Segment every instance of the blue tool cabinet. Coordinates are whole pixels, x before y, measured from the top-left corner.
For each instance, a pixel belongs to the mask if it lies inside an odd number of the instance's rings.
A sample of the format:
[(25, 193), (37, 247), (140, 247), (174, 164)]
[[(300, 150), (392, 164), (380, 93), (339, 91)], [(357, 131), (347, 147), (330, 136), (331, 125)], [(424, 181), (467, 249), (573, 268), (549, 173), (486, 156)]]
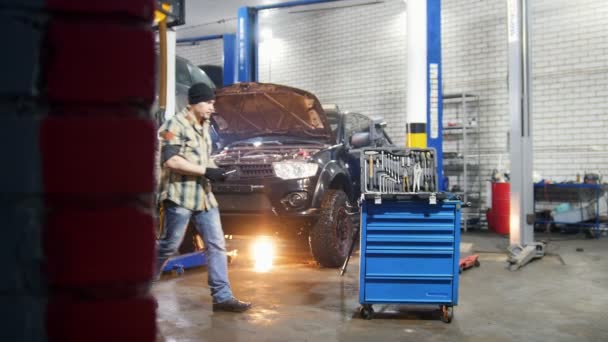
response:
[(360, 313), (363, 318), (371, 319), (373, 314), (372, 304), (405, 304), (438, 305), (441, 310), (441, 319), (448, 324), (453, 316), (453, 306), (458, 305), (458, 290), (461, 202), (456, 200), (437, 200), (436, 204), (430, 204), (430, 200), (411, 199), (407, 200), (387, 199), (367, 195), (362, 199), (360, 249), (360, 287), (359, 291)]

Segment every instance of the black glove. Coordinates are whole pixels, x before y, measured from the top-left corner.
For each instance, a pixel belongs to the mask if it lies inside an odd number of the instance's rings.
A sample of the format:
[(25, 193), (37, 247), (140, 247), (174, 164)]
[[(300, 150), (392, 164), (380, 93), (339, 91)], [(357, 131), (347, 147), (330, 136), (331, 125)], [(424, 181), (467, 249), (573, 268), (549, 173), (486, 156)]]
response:
[(227, 178), (224, 174), (225, 170), (221, 168), (207, 168), (206, 167), (204, 176), (213, 181), (223, 181)]

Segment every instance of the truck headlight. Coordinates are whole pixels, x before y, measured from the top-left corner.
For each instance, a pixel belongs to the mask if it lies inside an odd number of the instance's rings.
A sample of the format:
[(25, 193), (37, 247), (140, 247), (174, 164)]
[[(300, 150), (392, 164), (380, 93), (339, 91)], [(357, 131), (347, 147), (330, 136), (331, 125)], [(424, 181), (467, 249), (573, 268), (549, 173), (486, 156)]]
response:
[(318, 164), (314, 163), (307, 162), (293, 161), (286, 161), (284, 162), (276, 162), (272, 164), (275, 173), (277, 177), (287, 180), (290, 179), (294, 179), (311, 177), (316, 175), (318, 168)]

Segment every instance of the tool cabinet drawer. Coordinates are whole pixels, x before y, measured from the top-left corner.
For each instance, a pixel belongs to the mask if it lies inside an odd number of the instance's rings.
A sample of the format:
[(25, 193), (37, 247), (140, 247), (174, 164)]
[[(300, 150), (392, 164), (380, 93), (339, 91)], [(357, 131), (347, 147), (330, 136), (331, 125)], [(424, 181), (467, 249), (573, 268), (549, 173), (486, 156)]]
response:
[(453, 235), (454, 231), (454, 219), (430, 222), (422, 220), (407, 220), (395, 218), (390, 219), (385, 217), (370, 217), (368, 214), (367, 221), (367, 229), (370, 234), (379, 233), (415, 234), (442, 234)]
[(372, 303), (423, 303), (427, 304), (442, 303), (451, 303), (453, 300), (452, 296), (453, 292), (453, 280), (451, 277), (439, 278), (409, 277), (387, 278), (366, 277), (364, 285), (364, 296), (365, 302)]
[(389, 250), (394, 249), (410, 249), (436, 251), (452, 251), (454, 244), (454, 236), (448, 236), (407, 235), (387, 234), (383, 235), (379, 234), (368, 234), (366, 240), (366, 244), (368, 248)]
[(435, 223), (454, 223), (454, 215), (444, 212), (437, 212), (429, 210), (416, 210), (416, 208), (411, 208), (414, 210), (406, 210), (395, 208), (380, 208), (383, 206), (376, 206), (367, 213), (368, 217), (368, 223), (397, 222), (401, 221), (402, 224), (405, 217), (408, 223), (418, 223), (426, 226), (427, 225)]
[(435, 251), (413, 250), (370, 250), (368, 249), (365, 254), (365, 260), (366, 276), (375, 277), (392, 276), (428, 276), (451, 277), (454, 273), (455, 266), (454, 262), (453, 251)]

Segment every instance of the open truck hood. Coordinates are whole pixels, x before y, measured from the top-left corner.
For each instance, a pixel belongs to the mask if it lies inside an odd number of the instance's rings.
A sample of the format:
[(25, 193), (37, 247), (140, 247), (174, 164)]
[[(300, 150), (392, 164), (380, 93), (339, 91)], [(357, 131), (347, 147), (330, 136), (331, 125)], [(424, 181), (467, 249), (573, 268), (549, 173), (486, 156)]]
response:
[(279, 135), (311, 139), (329, 143), (332, 138), (332, 132), (325, 113), (318, 100), (313, 94), (299, 89), (274, 84), (254, 83), (240, 83), (217, 90), (216, 97), (214, 121), (217, 125), (219, 135), (228, 141), (232, 141), (267, 135)]

